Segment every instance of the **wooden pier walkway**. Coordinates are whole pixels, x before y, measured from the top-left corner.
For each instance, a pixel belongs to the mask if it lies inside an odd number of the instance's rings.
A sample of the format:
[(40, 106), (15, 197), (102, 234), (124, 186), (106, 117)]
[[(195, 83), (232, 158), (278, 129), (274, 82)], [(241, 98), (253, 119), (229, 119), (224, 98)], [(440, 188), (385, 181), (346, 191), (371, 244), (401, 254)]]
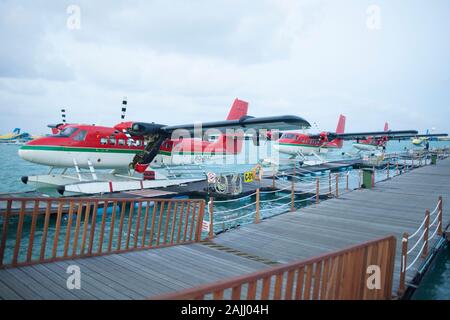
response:
[[(450, 222), (447, 206), (450, 199), (450, 159), (446, 159), (433, 166), (426, 166), (376, 184), (374, 189), (362, 189), (342, 194), (336, 198), (267, 219), (258, 224), (252, 224), (218, 235), (210, 242), (185, 244), (177, 246), (53, 262), (0, 270), (0, 299), (136, 299), (168, 293), (268, 268), (276, 264), (298, 261), (388, 235), (397, 236), (397, 245), (393, 291), (394, 296), (399, 284), (402, 235), (405, 231), (411, 234), (421, 225), (427, 208), (433, 211), (441, 194), (444, 205), (443, 223), (444, 229)], [(69, 265), (78, 265), (81, 269), (81, 290), (68, 290), (66, 286), (67, 276), (66, 270)], [(420, 264), (416, 264), (407, 274), (407, 281), (411, 280)], [(419, 244), (411, 256), (421, 248)]]

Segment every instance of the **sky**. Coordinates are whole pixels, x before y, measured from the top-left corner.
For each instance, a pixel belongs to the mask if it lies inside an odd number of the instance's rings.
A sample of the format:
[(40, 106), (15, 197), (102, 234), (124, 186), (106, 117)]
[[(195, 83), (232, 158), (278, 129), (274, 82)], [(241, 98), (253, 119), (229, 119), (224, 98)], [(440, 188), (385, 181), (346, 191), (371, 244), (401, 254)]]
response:
[(60, 108), (66, 108), (68, 122), (107, 125), (119, 123), (122, 98), (128, 97), (127, 120), (173, 124), (224, 119), (233, 100), (237, 97), (249, 102), (249, 114), (256, 116), (292, 114), (305, 118), (314, 126), (313, 130), (335, 130), (339, 113), (347, 116), (347, 131), (382, 130), (386, 120), (392, 129), (416, 129), (420, 131), (433, 128), (440, 132), (450, 132), (450, 6), (448, 0), (392, 0), (386, 1), (336, 0), (192, 0), (102, 1), (0, 0), (0, 134), (18, 127), (35, 134), (49, 133), (46, 124), (60, 122)]

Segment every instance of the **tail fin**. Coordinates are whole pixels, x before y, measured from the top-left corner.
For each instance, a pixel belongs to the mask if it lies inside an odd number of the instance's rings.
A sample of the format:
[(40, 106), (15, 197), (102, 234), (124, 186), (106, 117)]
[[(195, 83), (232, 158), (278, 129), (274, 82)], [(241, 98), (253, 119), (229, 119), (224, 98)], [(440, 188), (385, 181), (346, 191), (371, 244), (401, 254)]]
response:
[(389, 131), (389, 127), (388, 122), (385, 122), (384, 129), (385, 133), (387, 131)]
[(340, 134), (345, 132), (345, 127), (346, 117), (344, 115), (340, 115), (336, 130), (337, 131), (335, 132)]
[[(336, 133), (341, 134), (345, 132), (345, 126), (346, 118), (344, 115), (340, 115), (337, 126), (336, 131)], [(343, 144), (343, 140), (338, 138), (331, 140), (329, 144), (334, 146), (338, 148), (342, 148)]]
[(238, 120), (243, 117), (247, 115), (248, 107), (248, 102), (243, 101), (236, 98), (234, 101), (226, 120)]
[[(243, 136), (240, 132), (232, 135), (222, 134), (220, 135), (216, 143), (212, 144), (210, 148), (211, 148), (217, 152), (223, 152), (229, 154), (235, 154), (240, 153), (242, 149), (243, 140)], [(248, 102), (236, 98), (234, 101), (226, 120), (238, 120), (247, 115), (248, 109)]]

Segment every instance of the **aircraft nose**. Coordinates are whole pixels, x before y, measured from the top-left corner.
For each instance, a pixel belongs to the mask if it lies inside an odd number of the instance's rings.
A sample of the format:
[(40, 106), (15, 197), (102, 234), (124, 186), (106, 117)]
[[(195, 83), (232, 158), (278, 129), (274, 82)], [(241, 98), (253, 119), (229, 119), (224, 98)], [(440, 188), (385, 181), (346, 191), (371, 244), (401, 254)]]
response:
[(30, 152), (31, 152), (31, 150), (27, 150), (22, 147), (18, 150), (18, 154), (21, 159), (28, 161), (32, 161), (32, 156)]

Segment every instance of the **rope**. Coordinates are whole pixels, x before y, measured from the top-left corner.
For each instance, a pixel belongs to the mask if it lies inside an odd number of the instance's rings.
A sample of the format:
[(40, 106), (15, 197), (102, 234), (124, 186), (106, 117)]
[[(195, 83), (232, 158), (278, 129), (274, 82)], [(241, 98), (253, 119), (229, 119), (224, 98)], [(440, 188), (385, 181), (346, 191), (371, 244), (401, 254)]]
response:
[(426, 217), (422, 222), (422, 223), (412, 235), (408, 236), (408, 240), (415, 237), (422, 228), (424, 225), (426, 221)]
[(435, 231), (434, 232), (429, 239), (432, 239), (436, 234), (440, 226), (441, 222), (440, 221), (436, 227)]
[(266, 194), (279, 192), (290, 189), (292, 187), (285, 187), (287, 188), (278, 189), (270, 191), (260, 191), (260, 194)]
[(214, 203), (226, 203), (230, 202), (239, 201), (243, 199), (251, 197), (257, 194), (256, 193), (256, 192), (253, 193), (242, 197), (226, 200), (214, 200)]
[(422, 247), (415, 258), (411, 263), (411, 264), (406, 267), (405, 271), (408, 271), (415, 263), (419, 257), (425, 247), (426, 243), (425, 241)]
[[(436, 216), (433, 221), (433, 222), (428, 226), (431, 227), (435, 224), (439, 217), (439, 215), (436, 215)], [(431, 214), (430, 215), (431, 217)]]
[(256, 212), (257, 211), (253, 211), (245, 215), (235, 218), (223, 221), (217, 221), (217, 223), (227, 223), (239, 220), (240, 219), (247, 217), (251, 215), (254, 215)]
[(291, 196), (290, 192), (289, 194), (286, 195), (275, 199), (261, 200), (258, 202), (263, 203), (271, 202), (283, 199)]
[(424, 231), (420, 237), (416, 242), (412, 248), (408, 251), (407, 250), (407, 254), (410, 254), (416, 247), (420, 241), (424, 237), (425, 233), (428, 230), (424, 230)]
[(439, 207), (441, 201), (439, 200), (434, 210), (432, 210), (434, 211), (430, 213), (430, 216), (434, 215), (437, 211)]
[(245, 208), (256, 204), (256, 201), (254, 202), (244, 206), (232, 209), (226, 210), (215, 212), (215, 214), (219, 214), (220, 212), (220, 214), (225, 213), (232, 212), (243, 209)]

